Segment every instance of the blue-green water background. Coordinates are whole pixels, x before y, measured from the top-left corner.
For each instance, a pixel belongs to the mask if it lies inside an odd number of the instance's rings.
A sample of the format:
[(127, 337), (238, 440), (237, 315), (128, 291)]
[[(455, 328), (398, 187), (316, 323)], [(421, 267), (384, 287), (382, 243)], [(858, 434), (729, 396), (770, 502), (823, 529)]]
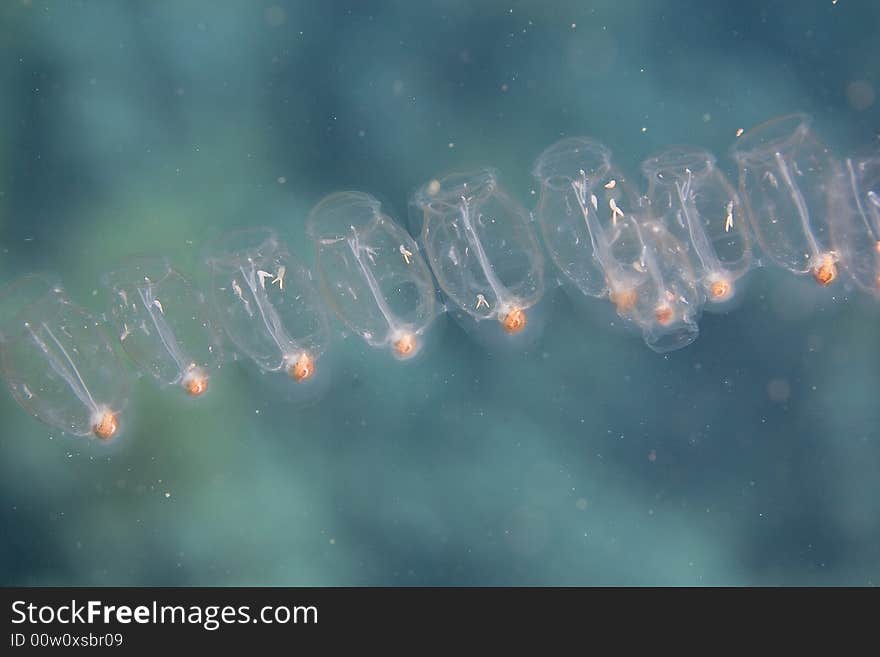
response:
[[(254, 374), (238, 362), (222, 369), (205, 403), (187, 405), (145, 379), (134, 384), (125, 433), (112, 450), (48, 429), (0, 397), (0, 583), (39, 585), (754, 584), (876, 584), (880, 578), (880, 366), (877, 303), (767, 269), (754, 272), (735, 313), (703, 317), (701, 339), (684, 350), (660, 357), (598, 312), (575, 312), (561, 293), (549, 293), (547, 327), (539, 345), (523, 354), (492, 353), (447, 321), (425, 359), (402, 365), (350, 338), (335, 344), (336, 371), (323, 400), (305, 408), (288, 403), (276, 388), (290, 383)], [(543, 148), (564, 135), (590, 134), (611, 145), (619, 162), (632, 171), (648, 152), (673, 143), (696, 142), (725, 157), (735, 131), (797, 108), (812, 113), (821, 136), (841, 152), (876, 144), (880, 102), (870, 102), (880, 83), (880, 4), (853, 0), (809, 2), (508, 1), (292, 2), (52, 2), (7, 0), (0, 13), (0, 278), (42, 268), (60, 273), (72, 298), (101, 313), (100, 274), (129, 255), (161, 252), (198, 277), (200, 245), (236, 225), (272, 225), (309, 261), (303, 221), (310, 206), (330, 190), (353, 188), (375, 192), (402, 218), (411, 190), (438, 172), (487, 164), (497, 166), (514, 197), (533, 207), (532, 163)]]

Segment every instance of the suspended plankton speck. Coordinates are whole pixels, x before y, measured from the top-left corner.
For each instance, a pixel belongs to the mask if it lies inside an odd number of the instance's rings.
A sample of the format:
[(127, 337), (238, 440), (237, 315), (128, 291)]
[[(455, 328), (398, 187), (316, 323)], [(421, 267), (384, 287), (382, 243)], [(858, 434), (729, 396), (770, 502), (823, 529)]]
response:
[(406, 248), (404, 244), (399, 244), (399, 251), (404, 259), (406, 264), (411, 264), (413, 255), (411, 251)]

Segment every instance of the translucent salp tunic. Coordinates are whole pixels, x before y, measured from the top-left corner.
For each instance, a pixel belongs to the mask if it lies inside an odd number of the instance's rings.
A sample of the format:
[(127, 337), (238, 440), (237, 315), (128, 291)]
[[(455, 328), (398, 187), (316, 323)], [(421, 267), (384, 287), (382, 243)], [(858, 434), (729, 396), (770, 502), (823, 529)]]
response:
[(840, 205), (846, 208), (830, 225), (835, 250), (841, 254), (841, 259), (850, 278), (860, 290), (880, 298), (880, 152), (867, 156), (847, 158), (844, 163), (844, 174), (837, 188)]
[(570, 137), (557, 142), (544, 150), (535, 163), (533, 174), (541, 185), (536, 214), (544, 241), (554, 263), (570, 283), (586, 296), (597, 297), (608, 296), (622, 317), (627, 318), (635, 300), (634, 293), (646, 275), (631, 265), (641, 256), (642, 244), (633, 220), (633, 212), (641, 207), (642, 201), (622, 172), (612, 164), (611, 151), (603, 144), (589, 137)]
[(103, 276), (102, 281), (108, 292), (110, 318), (123, 349), (139, 370), (165, 385), (178, 385), (191, 397), (200, 397), (207, 391), (210, 371), (218, 366), (222, 360), (221, 339), (213, 324), (205, 297), (185, 276), (171, 266), (165, 257), (135, 259)]
[(229, 232), (211, 248), (207, 261), (212, 275), (208, 297), (220, 326), (236, 348), (255, 362), (260, 369), (269, 372), (285, 371), (296, 383), (311, 380), (330, 341), (330, 333), (323, 304), (310, 272), (295, 259), (272, 230), (261, 228)]
[(311, 212), (307, 220), (307, 232), (316, 247), (316, 270), (323, 298), (343, 323), (373, 347), (388, 348), (397, 359), (410, 359), (420, 351), (426, 334), (440, 310), (432, 277), (416, 243), (406, 230), (381, 210), (381, 203), (372, 196), (362, 192), (347, 191), (332, 194), (321, 200)]
[(647, 196), (652, 212), (684, 246), (709, 303), (709, 307), (726, 308), (737, 294), (737, 283), (753, 265), (751, 234), (738, 193), (716, 165), (715, 157), (705, 149), (689, 146), (677, 146), (665, 149), (644, 160), (640, 167), (648, 182)]
[(747, 131), (733, 145), (731, 153), (739, 168), (739, 191), (761, 250), (773, 263), (796, 274), (810, 273), (819, 285), (828, 286), (837, 278), (839, 254), (832, 248), (829, 225), (842, 210), (836, 205), (837, 197), (832, 191), (841, 173), (840, 165), (826, 146), (817, 139), (812, 131), (810, 118), (804, 114), (792, 114), (773, 119)]
[(82, 308), (68, 300), (61, 289), (47, 279), (37, 276), (26, 276), (0, 292), (4, 318), (0, 340), (0, 370), (9, 389), (17, 403), (33, 416), (47, 424), (77, 436), (94, 436), (106, 442), (116, 436), (120, 429), (120, 415), (127, 403), (129, 379), (118, 359), (102, 323)]
[(527, 326), (529, 309), (539, 302), (544, 292), (544, 276), (543, 257), (527, 211), (501, 188), (495, 170), (486, 168), (464, 173), (452, 174), (429, 182), (417, 191), (412, 201), (418, 215), (416, 223), (426, 256), (440, 287), (448, 299), (475, 320), (496, 319), (508, 334), (520, 333)]

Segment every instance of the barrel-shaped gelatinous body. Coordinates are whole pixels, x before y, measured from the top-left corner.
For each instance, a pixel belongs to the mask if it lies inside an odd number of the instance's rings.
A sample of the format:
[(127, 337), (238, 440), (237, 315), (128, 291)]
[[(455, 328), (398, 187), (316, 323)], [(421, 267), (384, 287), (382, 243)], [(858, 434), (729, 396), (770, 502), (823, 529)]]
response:
[(840, 255), (832, 248), (829, 227), (840, 212), (833, 189), (841, 173), (840, 166), (828, 148), (814, 136), (808, 115), (793, 114), (774, 119), (747, 131), (734, 145), (731, 152), (739, 167), (739, 191), (761, 250), (772, 262), (794, 273), (810, 273), (820, 285), (827, 286), (837, 278), (837, 265)]
[(109, 293), (110, 307), (109, 315), (123, 349), (141, 371), (163, 384), (181, 386), (190, 396), (200, 396), (207, 391), (210, 371), (221, 363), (221, 339), (214, 327), (204, 295), (192, 285), (189, 280), (171, 266), (165, 257), (136, 259), (105, 275), (102, 280)]
[(704, 295), (698, 284), (685, 247), (661, 222), (646, 215), (644, 220), (635, 222), (642, 245), (642, 255), (634, 265), (644, 275), (636, 289), (630, 312), (631, 317), (641, 328), (645, 342), (650, 348), (659, 353), (664, 353), (682, 348), (692, 343), (699, 335), (698, 323), (704, 300)]
[(454, 174), (428, 182), (414, 195), (413, 204), (419, 216), (419, 238), (435, 276), (446, 297), (476, 320), (497, 319), (508, 333), (515, 334), (525, 328), (529, 309), (541, 299), (544, 291), (543, 257), (527, 211), (515, 201), (500, 187), (496, 173), (490, 169), (481, 169), (461, 174)]
[(0, 344), (0, 366), (4, 380), (18, 404), (35, 417), (49, 425), (78, 436), (94, 436), (108, 441), (119, 432), (120, 414), (127, 402), (128, 378), (117, 358), (109, 338), (100, 322), (86, 311), (68, 300), (59, 289), (53, 289), (22, 308), (4, 324), (2, 340)]
[(737, 281), (749, 270), (753, 262), (750, 229), (737, 192), (717, 166), (714, 155), (698, 147), (679, 146), (666, 149), (648, 158), (642, 163), (641, 168), (648, 182), (648, 198), (653, 216), (663, 222), (666, 227), (685, 248), (696, 274), (710, 304), (721, 305), (731, 300), (736, 294)]
[(612, 164), (610, 151), (604, 144), (587, 137), (572, 137), (560, 141), (547, 148), (538, 158), (532, 173), (541, 184), (540, 196), (536, 213), (546, 245), (555, 264), (568, 280), (585, 295), (596, 297), (608, 296), (622, 317), (632, 320), (632, 311), (637, 299), (637, 290), (644, 282), (647, 273), (639, 266), (643, 252), (643, 245), (634, 216), (642, 210), (643, 200), (620, 170)]
[(846, 212), (842, 212), (836, 221), (832, 222), (831, 228), (835, 251), (841, 254), (841, 259), (850, 277), (861, 290), (880, 298), (880, 152), (868, 156), (846, 159), (844, 163), (844, 173), (837, 188), (837, 193), (841, 206), (846, 207)]
[(211, 274), (209, 300), (220, 325), (235, 347), (265, 371), (286, 371), (297, 383), (310, 379), (330, 341), (329, 329), (323, 305), (310, 272), (294, 259), (274, 232), (266, 228), (230, 232), (215, 245), (207, 259)]
[(316, 270), (323, 298), (345, 324), (373, 347), (389, 348), (395, 357), (403, 359), (412, 357), (420, 350), (426, 333), (436, 317), (439, 309), (432, 277), (416, 243), (406, 230), (381, 210), (381, 203), (368, 193), (348, 191), (332, 194), (320, 201), (308, 216), (307, 232), (316, 245)]

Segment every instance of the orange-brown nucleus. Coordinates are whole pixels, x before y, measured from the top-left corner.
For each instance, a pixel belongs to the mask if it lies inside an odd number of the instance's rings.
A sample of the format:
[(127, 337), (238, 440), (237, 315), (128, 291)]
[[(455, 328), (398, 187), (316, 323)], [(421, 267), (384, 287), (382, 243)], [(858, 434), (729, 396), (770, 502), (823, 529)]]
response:
[(833, 258), (829, 253), (822, 256), (821, 262), (813, 269), (813, 276), (819, 285), (825, 287), (831, 284), (837, 277), (837, 267)]
[(193, 374), (185, 378), (183, 385), (184, 389), (189, 396), (198, 397), (202, 395), (207, 391), (208, 385), (208, 377), (202, 374)]
[(519, 308), (515, 308), (506, 314), (503, 319), (502, 322), (504, 329), (508, 334), (514, 334), (523, 330), (527, 323), (527, 317), (525, 311)]
[(729, 298), (732, 292), (732, 284), (727, 280), (719, 279), (711, 282), (709, 289), (710, 296), (713, 301), (723, 301)]
[(609, 298), (616, 307), (618, 312), (625, 313), (631, 311), (636, 305), (638, 298), (638, 294), (636, 290), (632, 289), (624, 289), (622, 290), (615, 290), (610, 293)]
[(875, 250), (879, 255), (880, 253), (880, 241), (876, 241), (875, 244)]
[(116, 434), (118, 430), (118, 421), (116, 415), (110, 411), (104, 411), (95, 423), (92, 428), (94, 435), (98, 438), (105, 441), (112, 439)]
[(416, 352), (418, 344), (416, 337), (411, 332), (403, 335), (392, 344), (396, 355), (401, 358), (407, 358), (411, 356)]
[(655, 308), (655, 318), (657, 322), (661, 325), (665, 325), (669, 324), (672, 320), (674, 315), (673, 311), (671, 307), (667, 305), (663, 305)]
[(297, 359), (288, 369), (289, 375), (297, 382), (302, 382), (308, 379), (314, 374), (315, 368), (314, 361), (309, 354), (303, 352)]

